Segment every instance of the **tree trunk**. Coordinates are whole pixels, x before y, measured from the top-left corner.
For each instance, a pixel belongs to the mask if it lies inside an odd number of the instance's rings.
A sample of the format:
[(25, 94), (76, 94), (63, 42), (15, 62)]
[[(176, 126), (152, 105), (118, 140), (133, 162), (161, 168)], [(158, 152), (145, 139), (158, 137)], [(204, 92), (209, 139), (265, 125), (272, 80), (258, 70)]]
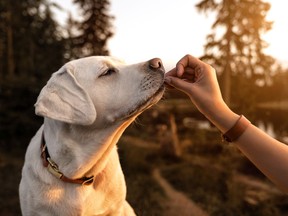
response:
[(169, 118), (171, 130), (172, 142), (174, 152), (174, 156), (176, 157), (180, 157), (182, 153), (182, 152), (178, 136), (177, 129), (177, 125), (175, 121), (175, 117), (172, 113), (171, 115), (170, 113)]
[(224, 68), (223, 85), (223, 98), (227, 105), (229, 106), (231, 102), (231, 63), (232, 59), (231, 54), (231, 43), (230, 45), (232, 31), (232, 27), (230, 23), (229, 23), (227, 27), (226, 37), (224, 38), (227, 38), (226, 53), (226, 63)]
[(4, 44), (3, 39), (1, 34), (0, 36), (0, 79), (3, 80), (4, 76), (4, 64), (3, 66), (4, 60)]
[(223, 98), (227, 105), (229, 106), (231, 102), (231, 67), (230, 63), (228, 59), (230, 57), (227, 57), (227, 62), (225, 66), (223, 80)]
[(10, 78), (14, 78), (15, 74), (15, 64), (14, 59), (13, 42), (13, 36), (12, 23), (11, 10), (8, 9), (7, 14), (7, 65), (8, 77)]

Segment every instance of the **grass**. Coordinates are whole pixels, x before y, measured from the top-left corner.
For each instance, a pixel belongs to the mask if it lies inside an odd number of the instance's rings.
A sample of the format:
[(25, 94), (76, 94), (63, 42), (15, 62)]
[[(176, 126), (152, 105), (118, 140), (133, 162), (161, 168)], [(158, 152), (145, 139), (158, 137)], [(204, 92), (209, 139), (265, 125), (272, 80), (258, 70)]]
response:
[(143, 148), (133, 145), (133, 143), (125, 143), (120, 141), (118, 145), (119, 149), (120, 161), (122, 166), (126, 181), (127, 187), (127, 199), (128, 201), (134, 209), (137, 215), (148, 216), (155, 216), (160, 215), (163, 210), (161, 204), (165, 199), (164, 193), (160, 187), (151, 176), (151, 173), (155, 165), (150, 159), (151, 156), (155, 155), (155, 149)]
[(20, 205), (18, 195), (18, 186), (20, 182), (22, 165), (23, 161), (23, 160), (15, 158), (15, 154), (13, 151), (13, 154), (9, 153), (5, 153), (4, 157), (3, 150), (1, 154), (0, 152), (0, 183), (1, 187), (0, 194), (0, 215), (11, 216), (16, 216), (21, 215), (20, 209)]
[(246, 187), (245, 185), (234, 182), (230, 174), (224, 171), (220, 171), (211, 167), (202, 168), (204, 167), (187, 163), (180, 167), (165, 170), (163, 174), (175, 188), (186, 193), (190, 198), (196, 202), (212, 215), (215, 216), (242, 216), (246, 215), (261, 216), (275, 216), (286, 215), (281, 213), (277, 206), (270, 200), (264, 201), (255, 206), (247, 204), (243, 198), (245, 197)]

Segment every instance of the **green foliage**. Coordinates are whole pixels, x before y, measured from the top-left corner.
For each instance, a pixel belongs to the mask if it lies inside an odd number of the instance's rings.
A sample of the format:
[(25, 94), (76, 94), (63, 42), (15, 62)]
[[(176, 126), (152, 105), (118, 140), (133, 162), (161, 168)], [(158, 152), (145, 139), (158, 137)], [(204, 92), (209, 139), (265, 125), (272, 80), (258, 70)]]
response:
[[(7, 32), (7, 34), (3, 34), (3, 40), (8, 42), (3, 44), (0, 56), (1, 65), (2, 67), (0, 73), (1, 77), (14, 79), (18, 78), (29, 77), (30, 79), (39, 80), (47, 79), (63, 62), (63, 43), (61, 43), (62, 38), (58, 30), (58, 25), (54, 19), (51, 10), (51, 5), (46, 2), (46, 0), (30, 0), (18, 1), (12, 6), (11, 1), (4, 0), (5, 3), (1, 4), (0, 15), (2, 17), (0, 27), (0, 31)], [(11, 13), (11, 17), (7, 15)]]
[[(73, 37), (74, 45), (73, 51), (77, 57), (80, 57), (94, 55), (108, 55), (109, 52), (106, 46), (107, 45), (107, 41), (113, 34), (111, 30), (112, 25), (111, 22), (114, 17), (108, 14), (108, 10), (110, 5), (109, 0), (74, 0), (74, 2), (80, 5), (82, 9), (82, 15), (84, 20), (82, 22), (78, 23), (77, 28), (80, 33), (79, 35)], [(78, 55), (75, 53), (79, 53)]]
[(93, 0), (86, 1), (75, 0), (74, 2), (81, 5), (84, 20), (80, 22), (75, 22), (71, 16), (68, 25), (68, 35), (63, 35), (63, 28), (57, 23), (51, 10), (52, 7), (59, 7), (56, 3), (51, 3), (47, 0), (28, 0), (18, 1), (14, 3), (8, 0), (3, 0), (0, 4), (0, 78), (12, 78), (27, 77), (39, 81), (47, 80), (51, 73), (54, 72), (68, 60), (85, 56), (94, 55), (108, 55), (107, 40), (113, 35), (111, 29), (112, 26), (111, 21), (113, 17), (107, 13), (110, 5), (108, 0), (103, 0), (99, 1)]
[[(110, 19), (112, 18), (106, 14), (109, 6), (109, 1), (85, 1), (85, 5), (82, 12), (85, 14), (83, 23), (76, 22), (70, 19), (71, 28), (77, 24), (76, 30), (82, 34), (75, 36), (72, 31), (67, 35), (64, 36), (63, 29), (56, 21), (52, 12), (52, 8), (60, 8), (56, 3), (52, 3), (48, 0), (23, 0), (19, 1), (1, 0), (0, 3), (0, 146), (5, 146), (5, 148), (13, 148), (12, 142), (15, 148), (16, 143), (22, 143), (23, 147), (25, 148), (33, 134), (41, 124), (41, 118), (35, 117), (33, 104), (35, 103), (40, 90), (45, 84), (53, 72), (57, 71), (66, 61), (79, 57), (98, 54), (101, 55), (109, 54), (106, 45), (108, 39), (112, 36)], [(88, 48), (93, 46), (93, 51)], [(74, 1), (79, 3), (82, 1)]]

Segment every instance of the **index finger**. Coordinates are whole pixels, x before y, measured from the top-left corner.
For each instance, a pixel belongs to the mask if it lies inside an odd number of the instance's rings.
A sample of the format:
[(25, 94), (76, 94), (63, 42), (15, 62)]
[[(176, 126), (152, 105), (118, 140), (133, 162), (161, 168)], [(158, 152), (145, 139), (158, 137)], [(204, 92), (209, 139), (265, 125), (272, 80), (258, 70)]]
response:
[(169, 71), (164, 75), (167, 76), (175, 76), (173, 77), (177, 76), (177, 74), (176, 67), (175, 67)]
[(185, 72), (185, 68), (188, 67), (192, 68), (193, 69), (194, 69), (202, 63), (199, 59), (192, 56), (188, 54), (186, 55), (182, 58), (180, 59), (176, 65), (176, 72), (178, 77), (182, 77), (183, 73)]

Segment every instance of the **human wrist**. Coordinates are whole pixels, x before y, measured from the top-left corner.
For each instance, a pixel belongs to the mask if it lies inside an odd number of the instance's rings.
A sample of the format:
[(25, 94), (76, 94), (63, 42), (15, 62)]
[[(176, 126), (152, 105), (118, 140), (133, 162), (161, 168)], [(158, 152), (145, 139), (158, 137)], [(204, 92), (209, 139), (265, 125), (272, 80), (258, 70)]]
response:
[(210, 111), (205, 114), (204, 114), (219, 130), (223, 133), (224, 133), (230, 129), (235, 123), (239, 118), (240, 116), (234, 112), (228, 107), (224, 101), (221, 101), (211, 107)]

